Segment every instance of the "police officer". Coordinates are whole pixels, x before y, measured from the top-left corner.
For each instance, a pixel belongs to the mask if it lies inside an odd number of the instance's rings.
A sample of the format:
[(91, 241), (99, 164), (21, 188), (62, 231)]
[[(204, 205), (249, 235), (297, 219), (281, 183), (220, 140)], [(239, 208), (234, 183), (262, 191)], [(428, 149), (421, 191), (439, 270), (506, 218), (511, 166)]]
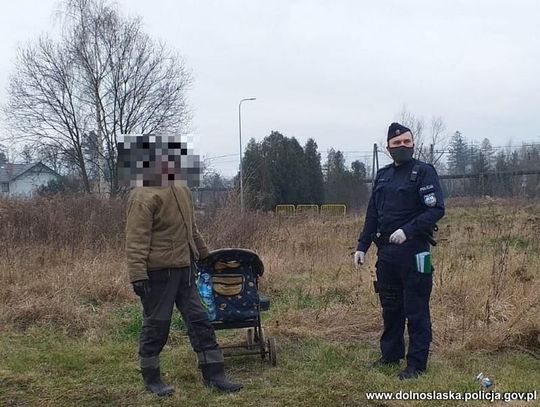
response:
[(378, 246), (378, 260), (376, 264), (376, 290), (379, 295), (383, 313), (384, 330), (380, 340), (381, 358), (373, 363), (372, 367), (397, 364), (405, 356), (404, 333), (406, 320), (409, 337), (406, 368), (399, 374), (400, 380), (414, 378), (425, 372), (432, 335), (429, 303), (432, 287), (432, 270), (429, 255), (431, 235), (437, 221), (443, 217), (445, 212), (442, 193), (437, 173), (433, 166), (413, 158), (414, 146), (413, 135), (410, 129), (398, 123), (393, 123), (389, 126), (387, 138), (387, 149), (393, 159), (393, 163), (379, 170), (376, 176), (363, 227), (354, 258), (355, 265), (364, 264), (365, 256), (372, 242)]
[(174, 390), (163, 382), (160, 370), (160, 354), (167, 341), (174, 305), (181, 311), (192, 348), (196, 352), (205, 385), (223, 392), (237, 392), (243, 385), (232, 383), (225, 377), (223, 355), (216, 341), (214, 330), (201, 303), (195, 281), (194, 261), (208, 256), (208, 249), (195, 221), (191, 192), (186, 185), (178, 180), (179, 167), (176, 158), (180, 158), (180, 143), (152, 143), (145, 134), (131, 144), (144, 146), (125, 155), (136, 157), (145, 157), (141, 163), (127, 161), (127, 165), (141, 171), (143, 186), (135, 187), (129, 197), (127, 213), (126, 236), (127, 267), (134, 291), (141, 299), (144, 317), (139, 346), (140, 366), (146, 389), (159, 396), (171, 395)]

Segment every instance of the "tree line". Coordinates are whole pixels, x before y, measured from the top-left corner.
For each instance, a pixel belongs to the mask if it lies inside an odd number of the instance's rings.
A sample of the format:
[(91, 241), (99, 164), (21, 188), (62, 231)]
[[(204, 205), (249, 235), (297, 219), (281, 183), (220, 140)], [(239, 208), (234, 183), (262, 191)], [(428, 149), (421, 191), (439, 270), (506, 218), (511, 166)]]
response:
[(513, 174), (523, 171), (535, 171), (540, 170), (540, 144), (523, 145), (518, 148), (494, 148), (488, 138), (484, 138), (479, 145), (466, 139), (460, 132), (456, 131), (451, 138), (446, 166), (446, 172), (452, 175), (465, 174), (471, 174), (471, 178), (447, 180), (445, 184), (447, 195), (454, 196), (476, 196), (485, 195), (501, 197), (513, 197), (517, 196), (532, 197), (540, 197), (540, 174), (518, 175)]
[(369, 193), (366, 184), (366, 178), (367, 172), (364, 163), (357, 161), (352, 162), (348, 168), (342, 151), (332, 149), (328, 152), (325, 162), (321, 162), (321, 155), (318, 150), (317, 142), (310, 138), (302, 147), (295, 137), (289, 138), (277, 131), (273, 131), (260, 142), (251, 139), (246, 148), (242, 163), (248, 204), (251, 208), (269, 210), (280, 204), (312, 204), (335, 203), (345, 204), (349, 207), (358, 208), (366, 203)]
[[(278, 132), (274, 131), (260, 142), (250, 139), (243, 158), (244, 183), (249, 204), (252, 208), (268, 210), (279, 204), (306, 204), (343, 203), (352, 208), (357, 208), (366, 204), (370, 193), (370, 188), (367, 182), (370, 169), (362, 162), (357, 160), (347, 165), (343, 152), (333, 149), (329, 150), (323, 163), (315, 141), (310, 138), (303, 147), (294, 137), (289, 138)], [(434, 148), (434, 143), (427, 146), (415, 140), (418, 158), (436, 165), (440, 174), (461, 175), (469, 178), (444, 180), (442, 183), (446, 196), (458, 196), (535, 197), (540, 196), (540, 174), (513, 175), (521, 171), (536, 171), (540, 169), (540, 144), (524, 145), (518, 148), (494, 148), (488, 138), (484, 138), (480, 144), (469, 141), (458, 130), (449, 139), (446, 160), (442, 159), (444, 154)], [(440, 129), (445, 126), (438, 117), (434, 121), (439, 139)]]

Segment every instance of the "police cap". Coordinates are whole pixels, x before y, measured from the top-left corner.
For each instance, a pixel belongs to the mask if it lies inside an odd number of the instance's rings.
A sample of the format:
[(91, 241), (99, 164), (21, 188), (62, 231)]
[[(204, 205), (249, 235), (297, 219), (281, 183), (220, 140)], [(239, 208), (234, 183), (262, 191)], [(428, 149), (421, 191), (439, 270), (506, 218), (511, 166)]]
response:
[(410, 129), (396, 122), (394, 122), (389, 126), (388, 130), (387, 139), (388, 142), (391, 139), (407, 132), (412, 132)]

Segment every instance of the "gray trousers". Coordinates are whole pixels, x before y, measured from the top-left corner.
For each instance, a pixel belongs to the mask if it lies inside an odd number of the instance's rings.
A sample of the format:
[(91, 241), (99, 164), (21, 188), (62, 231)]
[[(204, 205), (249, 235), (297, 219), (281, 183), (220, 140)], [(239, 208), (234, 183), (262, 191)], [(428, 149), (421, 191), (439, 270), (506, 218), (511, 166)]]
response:
[(195, 282), (195, 275), (193, 269), (189, 267), (181, 268), (161, 269), (148, 272), (149, 280), (149, 291), (147, 295), (141, 298), (144, 319), (139, 344), (139, 355), (141, 368), (152, 368), (159, 367), (159, 355), (166, 343), (168, 338), (174, 304), (180, 312), (184, 321), (192, 348), (197, 353), (199, 364), (223, 362), (223, 355), (217, 344), (214, 328), (209, 321), (207, 314), (202, 305)]

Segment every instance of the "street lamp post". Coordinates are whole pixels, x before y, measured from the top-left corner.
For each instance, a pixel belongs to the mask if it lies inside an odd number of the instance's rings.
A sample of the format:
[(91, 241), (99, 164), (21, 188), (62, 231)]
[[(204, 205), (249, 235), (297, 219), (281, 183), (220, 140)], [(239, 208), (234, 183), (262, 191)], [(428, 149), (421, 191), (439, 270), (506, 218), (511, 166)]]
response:
[(243, 188), (243, 176), (242, 153), (242, 147), (241, 124), (241, 106), (244, 101), (253, 101), (257, 99), (255, 98), (245, 98), (239, 101), (239, 107), (239, 145), (240, 167), (240, 194), (241, 212), (243, 213), (244, 209)]

